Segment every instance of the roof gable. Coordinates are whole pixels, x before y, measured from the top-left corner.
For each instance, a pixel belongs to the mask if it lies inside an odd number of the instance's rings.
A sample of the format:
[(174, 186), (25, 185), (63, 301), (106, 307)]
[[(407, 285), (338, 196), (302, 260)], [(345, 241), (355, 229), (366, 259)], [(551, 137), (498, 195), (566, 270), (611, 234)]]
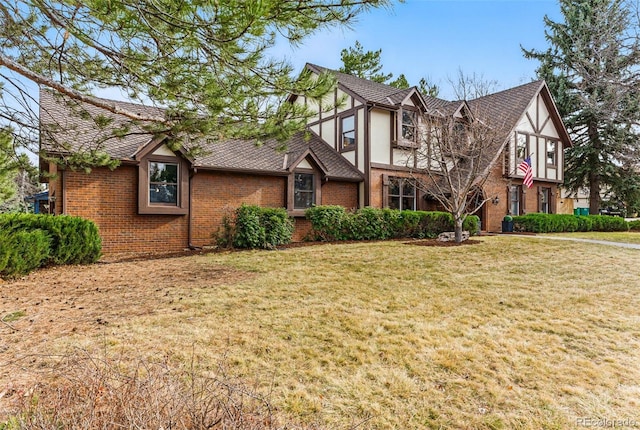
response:
[(433, 105), (439, 105), (439, 99), (432, 98), (421, 94), (415, 86), (405, 89), (399, 89), (386, 84), (376, 82), (313, 64), (307, 63), (306, 68), (316, 73), (332, 73), (336, 78), (340, 89), (355, 97), (362, 102), (392, 109), (396, 109), (403, 105), (410, 99), (427, 110)]
[(509, 131), (510, 136), (531, 105), (535, 102), (538, 95), (542, 96), (562, 141), (567, 146), (571, 146), (571, 140), (561, 118), (545, 81), (534, 81), (529, 83), (472, 100), (467, 102), (475, 116), (491, 125), (504, 128)]

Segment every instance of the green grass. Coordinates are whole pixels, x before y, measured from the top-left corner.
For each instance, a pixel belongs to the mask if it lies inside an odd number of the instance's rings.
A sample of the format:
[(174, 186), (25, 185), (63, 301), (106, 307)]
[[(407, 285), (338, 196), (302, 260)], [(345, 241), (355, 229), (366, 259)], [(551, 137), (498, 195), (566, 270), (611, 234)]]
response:
[(22, 311), (14, 311), (16, 312), (12, 312), (5, 315), (1, 318), (1, 321), (6, 322), (12, 322), (16, 321), (25, 316), (26, 316), (26, 312)]
[[(578, 418), (640, 419), (640, 328), (637, 315), (640, 308), (640, 251), (530, 237), (501, 236), (481, 238), (482, 244), (456, 247), (427, 247), (406, 245), (399, 241), (302, 247), (278, 251), (255, 251), (212, 254), (178, 260), (185, 269), (195, 274), (217, 267), (228, 267), (247, 273), (222, 282), (206, 278), (171, 279), (173, 307), (113, 322), (101, 336), (87, 337), (78, 332), (58, 342), (58, 349), (69, 345), (112, 349), (134, 356), (190, 358), (193, 350), (204, 367), (225, 361), (228, 371), (266, 396), (279, 413), (293, 420), (330, 429), (551, 429), (578, 428)], [(161, 261), (146, 262), (151, 270), (162, 265)], [(119, 288), (127, 288), (127, 279), (119, 280)], [(123, 307), (135, 308), (136, 303), (122, 303)]]
[(640, 244), (640, 232), (629, 231), (631, 232), (585, 232), (563, 233), (557, 233), (549, 234), (547, 235), (555, 236), (584, 239), (589, 239), (636, 244)]

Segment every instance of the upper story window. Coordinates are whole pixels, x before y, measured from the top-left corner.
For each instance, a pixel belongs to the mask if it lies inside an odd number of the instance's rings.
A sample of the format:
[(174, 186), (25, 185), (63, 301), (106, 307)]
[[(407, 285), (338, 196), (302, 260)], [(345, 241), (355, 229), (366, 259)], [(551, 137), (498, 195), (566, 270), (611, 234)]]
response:
[(356, 146), (355, 115), (352, 115), (341, 118), (341, 140), (340, 149), (344, 151), (350, 150), (354, 150)]
[(417, 112), (403, 109), (402, 112), (401, 134), (402, 140), (410, 142), (417, 142)]
[(518, 163), (526, 158), (527, 154), (527, 145), (528, 137), (526, 134), (516, 133), (516, 163)]
[(175, 163), (156, 162), (152, 161), (149, 164), (149, 204), (163, 204), (177, 206), (178, 202), (179, 184), (178, 180), (179, 176), (179, 165)]
[(547, 146), (546, 151), (546, 159), (547, 165), (552, 166), (556, 166), (557, 164), (557, 141), (553, 140), (547, 140), (546, 143)]
[(315, 175), (312, 173), (294, 173), (294, 210), (303, 210), (315, 205)]
[(413, 180), (404, 178), (389, 178), (388, 201), (388, 207), (392, 209), (407, 210), (416, 210), (416, 188)]

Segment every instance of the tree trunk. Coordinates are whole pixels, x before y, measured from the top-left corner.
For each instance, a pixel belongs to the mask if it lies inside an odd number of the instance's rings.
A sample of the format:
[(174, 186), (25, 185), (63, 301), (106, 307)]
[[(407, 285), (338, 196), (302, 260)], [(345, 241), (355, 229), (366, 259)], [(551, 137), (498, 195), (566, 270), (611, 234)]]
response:
[(455, 234), (455, 242), (457, 243), (461, 243), (462, 241), (463, 221), (461, 217), (456, 217), (455, 220), (455, 226), (454, 230)]
[(598, 215), (600, 207), (600, 178), (598, 174), (592, 171), (589, 175), (589, 213), (592, 215)]
[(589, 161), (591, 165), (591, 170), (588, 175), (589, 183), (589, 213), (592, 215), (598, 215), (600, 207), (600, 182), (601, 178), (599, 153), (600, 154), (602, 150), (602, 146), (596, 122), (593, 119), (588, 122), (588, 134), (593, 150), (589, 157)]

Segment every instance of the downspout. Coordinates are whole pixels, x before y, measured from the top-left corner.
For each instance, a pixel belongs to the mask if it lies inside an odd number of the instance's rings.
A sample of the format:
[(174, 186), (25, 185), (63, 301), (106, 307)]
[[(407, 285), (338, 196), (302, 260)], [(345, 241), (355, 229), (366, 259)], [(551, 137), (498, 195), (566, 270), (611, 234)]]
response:
[(60, 176), (60, 180), (61, 184), (60, 183), (61, 198), (61, 202), (60, 202), (62, 206), (60, 209), (60, 214), (64, 216), (66, 209), (66, 192), (65, 187), (66, 183), (65, 178), (66, 180), (66, 168), (63, 168)]
[(203, 248), (192, 245), (192, 180), (197, 172), (196, 167), (189, 173), (188, 190), (189, 194), (188, 201), (188, 244), (188, 249), (193, 250), (200, 250)]

